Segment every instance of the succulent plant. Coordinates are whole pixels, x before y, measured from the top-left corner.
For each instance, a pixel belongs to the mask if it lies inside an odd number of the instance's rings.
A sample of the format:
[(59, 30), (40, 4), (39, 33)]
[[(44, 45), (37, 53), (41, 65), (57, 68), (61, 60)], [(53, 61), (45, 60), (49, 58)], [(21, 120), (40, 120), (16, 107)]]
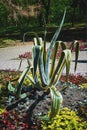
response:
[[(54, 118), (59, 111), (59, 107), (60, 109), (63, 100), (62, 96), (58, 89), (57, 90), (56, 85), (59, 81), (63, 71), (66, 66), (66, 81), (68, 81), (69, 69), (70, 71), (71, 55), (72, 49), (74, 46), (75, 43), (76, 45), (76, 57), (75, 68), (76, 70), (78, 55), (79, 49), (79, 45), (78, 41), (76, 41), (72, 42), (72, 43), (68, 49), (67, 48), (65, 43), (61, 41), (57, 41), (57, 39), (59, 35), (64, 22), (66, 11), (65, 9), (65, 11), (60, 25), (56, 31), (50, 43), (50, 44), (47, 54), (46, 51), (46, 24), (45, 26), (45, 30), (44, 41), (35, 34), (36, 36), (34, 39), (34, 44), (32, 52), (33, 54), (33, 64), (30, 63), (28, 67), (24, 70), (18, 81), (18, 83), (17, 87), (13, 87), (9, 81), (8, 89), (14, 93), (17, 97), (25, 98), (27, 95), (27, 93), (23, 94), (21, 94), (22, 88), (23, 87), (22, 85), (24, 81), (25, 78), (29, 79), (32, 85), (32, 90), (42, 91), (43, 93), (42, 95), (35, 99), (35, 102), (32, 107), (30, 107), (28, 112), (32, 111), (32, 108), (34, 109), (35, 107), (38, 103), (40, 101), (50, 93), (52, 101), (50, 115), (49, 113), (49, 117), (46, 116), (41, 118), (42, 119), (52, 119), (53, 116)], [(55, 59), (58, 49), (60, 45), (62, 49), (61, 55), (57, 62), (56, 64), (56, 57)], [(53, 52), (53, 56), (51, 64), (50, 65), (50, 60), (52, 52)], [(52, 50), (54, 47), (54, 53)], [(33, 96), (35, 96), (34, 94)]]

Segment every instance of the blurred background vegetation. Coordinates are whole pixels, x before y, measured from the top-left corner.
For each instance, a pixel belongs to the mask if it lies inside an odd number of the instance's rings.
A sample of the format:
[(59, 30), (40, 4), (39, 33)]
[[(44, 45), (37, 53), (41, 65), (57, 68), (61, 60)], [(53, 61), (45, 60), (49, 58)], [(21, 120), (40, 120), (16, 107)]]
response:
[(35, 31), (39, 33), (41, 33), (42, 30), (43, 32), (43, 17), (45, 17), (46, 22), (48, 30), (52, 31), (51, 32), (55, 30), (56, 26), (58, 26), (61, 20), (65, 7), (67, 10), (67, 12), (64, 27), (68, 28), (66, 29), (77, 27), (83, 27), (87, 28), (87, 0), (14, 0), (0, 0), (0, 36), (7, 36), (12, 35), (17, 38), (17, 36), (23, 36), (24, 33), (28, 31)]

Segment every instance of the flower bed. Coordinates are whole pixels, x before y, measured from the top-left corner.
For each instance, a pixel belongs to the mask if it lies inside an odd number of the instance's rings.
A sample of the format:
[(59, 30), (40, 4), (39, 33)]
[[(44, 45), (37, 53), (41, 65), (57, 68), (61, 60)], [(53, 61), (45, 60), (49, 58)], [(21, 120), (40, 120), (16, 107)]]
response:
[[(8, 105), (12, 102), (18, 102), (18, 99), (14, 99), (14, 97), (10, 95), (9, 94), (7, 87), (7, 84), (11, 81), (14, 83), (12, 84), (16, 84), (15, 80), (18, 78), (21, 72), (11, 71), (0, 71), (0, 93), (1, 103), (0, 108), (0, 113), (3, 113), (1, 114), (0, 115), (0, 129), (3, 130), (40, 130), (40, 129), (45, 130), (47, 124), (44, 124), (44, 122), (42, 126), (42, 123), (38, 117), (40, 116), (38, 115), (42, 115), (46, 114), (50, 107), (50, 94), (45, 102), (45, 99), (42, 103), (40, 102), (36, 108), (35, 108), (33, 117), (32, 118), (32, 122), (28, 122), (29, 116), (27, 112), (28, 109), (30, 104), (34, 101), (33, 96), (32, 94), (30, 100), (28, 97), (20, 101), (19, 101), (18, 105), (15, 104), (13, 110), (11, 107), (10, 111)], [(80, 88), (80, 84), (87, 83), (87, 77), (86, 77), (79, 75), (71, 75), (69, 76), (69, 80), (73, 85), (74, 83), (73, 88), (69, 88), (64, 91), (62, 91), (64, 99), (63, 104), (63, 108), (67, 107), (67, 110), (66, 117), (68, 116), (68, 119), (71, 118), (67, 113), (72, 110), (78, 114), (74, 123), (78, 126), (80, 121), (81, 120), (82, 125), (81, 125), (78, 127), (86, 130), (86, 126), (85, 126), (82, 124), (87, 124), (87, 121), (85, 121), (87, 117), (87, 103), (86, 101), (87, 89)], [(62, 119), (60, 122), (60, 127), (58, 126), (62, 130), (66, 127), (66, 123), (65, 122), (63, 127), (62, 124)], [(62, 75), (61, 80), (61, 82), (65, 82), (65, 77), (66, 76)], [(49, 122), (48, 129), (50, 126), (52, 130), (54, 130), (54, 129)], [(70, 124), (71, 130), (73, 130), (74, 125), (72, 128), (72, 126), (73, 122)], [(53, 123), (56, 119), (59, 117), (55, 117), (55, 119), (53, 119)], [(61, 120), (64, 115), (65, 114), (61, 115)], [(69, 123), (68, 120), (66, 119), (66, 122)], [(6, 80), (1, 80), (4, 79)], [(61, 86), (62, 88), (62, 83)], [(79, 118), (80, 120), (78, 120)], [(65, 109), (64, 110), (65, 112)], [(54, 126), (54, 123), (53, 124)]]

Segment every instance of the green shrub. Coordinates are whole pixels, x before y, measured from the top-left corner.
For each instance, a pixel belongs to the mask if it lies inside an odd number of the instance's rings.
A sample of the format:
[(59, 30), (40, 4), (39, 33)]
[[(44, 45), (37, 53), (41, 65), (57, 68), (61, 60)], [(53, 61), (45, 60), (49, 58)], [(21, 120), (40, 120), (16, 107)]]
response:
[(15, 44), (15, 41), (10, 39), (6, 39), (0, 38), (0, 47), (4, 47), (11, 46)]

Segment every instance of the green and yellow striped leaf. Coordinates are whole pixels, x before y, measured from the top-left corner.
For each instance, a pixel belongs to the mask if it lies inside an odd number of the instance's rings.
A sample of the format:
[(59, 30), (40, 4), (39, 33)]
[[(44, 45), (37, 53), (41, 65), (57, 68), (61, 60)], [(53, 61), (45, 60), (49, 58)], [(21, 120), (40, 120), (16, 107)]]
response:
[(56, 117), (56, 114), (58, 114), (60, 108), (63, 100), (63, 98), (61, 94), (57, 89), (55, 86), (52, 86), (50, 89), (51, 98), (52, 100), (51, 107), (51, 111), (49, 116), (51, 120), (55, 115)]
[(52, 49), (59, 35), (64, 22), (66, 12), (66, 8), (65, 11), (60, 25), (56, 31), (51, 41), (50, 46), (48, 50), (47, 58), (46, 62), (46, 66), (45, 70), (46, 68), (46, 72), (47, 80), (49, 78), (48, 73), (49, 75), (48, 71), (49, 73), (49, 66), (50, 58), (52, 53)]

